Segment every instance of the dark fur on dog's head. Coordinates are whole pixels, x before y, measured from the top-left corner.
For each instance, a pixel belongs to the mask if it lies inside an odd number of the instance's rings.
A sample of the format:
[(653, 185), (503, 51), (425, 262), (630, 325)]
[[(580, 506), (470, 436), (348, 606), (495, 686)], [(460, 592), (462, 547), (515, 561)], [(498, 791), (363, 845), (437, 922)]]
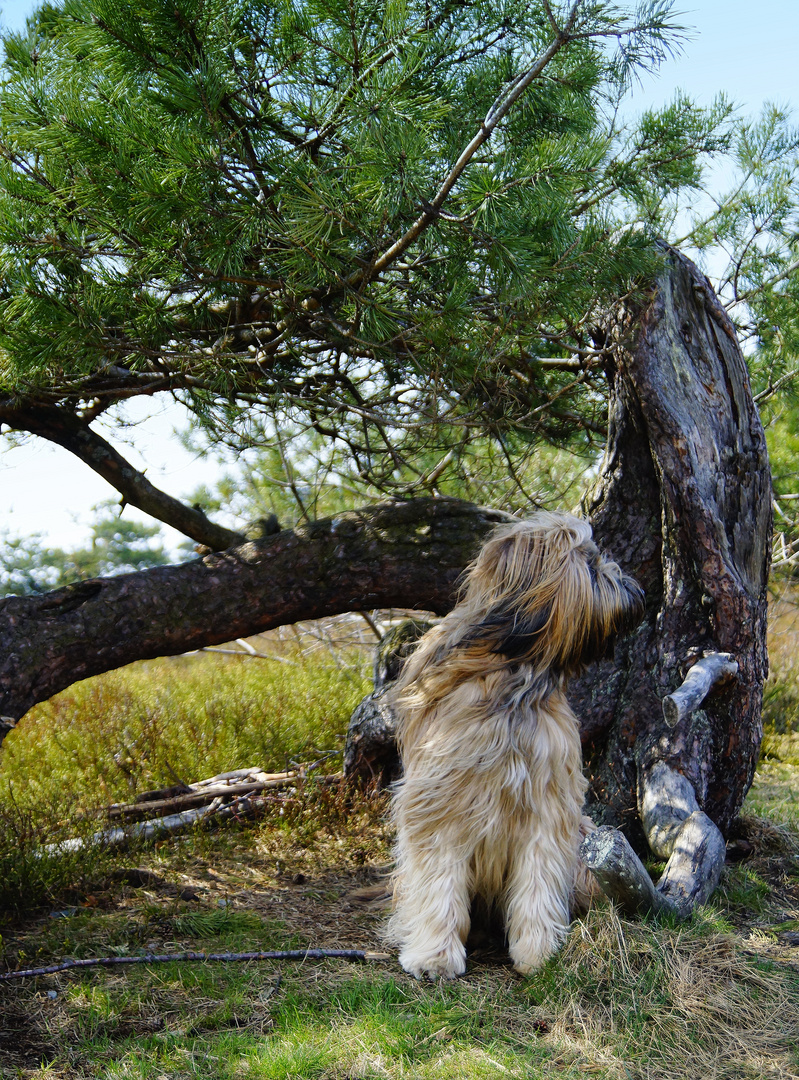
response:
[(633, 629), (644, 616), (644, 593), (637, 583), (597, 550), (589, 523), (567, 513), (540, 512), (528, 519), (497, 528), (464, 576), (460, 601), (439, 625), (427, 632), (406, 663), (391, 695), (408, 709), (440, 699), (462, 680), (520, 665), (531, 666), (540, 678), (541, 693), (548, 693), (554, 685), (604, 654), (614, 638)]
[(589, 524), (569, 514), (541, 512), (527, 520), (498, 528), (470, 568), (464, 582), (462, 599), (456, 610), (464, 615), (459, 646), (568, 674), (584, 664), (600, 657), (614, 638), (634, 628), (645, 614), (642, 588), (615, 563), (603, 557), (593, 540)]

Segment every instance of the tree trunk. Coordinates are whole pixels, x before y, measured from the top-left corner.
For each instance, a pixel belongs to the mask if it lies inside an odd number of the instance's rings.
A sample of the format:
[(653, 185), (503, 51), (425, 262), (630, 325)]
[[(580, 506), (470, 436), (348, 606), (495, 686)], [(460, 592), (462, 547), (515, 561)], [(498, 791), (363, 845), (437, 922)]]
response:
[(83, 582), (37, 597), (10, 597), (0, 602), (0, 739), (30, 707), (80, 679), (142, 659), (175, 654), (257, 633), (282, 625), (360, 609), (402, 607), (445, 613), (452, 605), (455, 582), (491, 528), (508, 515), (455, 500), (419, 499), (348, 512), (184, 564)]
[[(581, 724), (591, 814), (598, 823), (621, 829), (641, 853), (647, 847), (669, 863), (656, 887), (623, 837), (605, 828), (585, 838), (582, 857), (618, 903), (685, 915), (714, 891), (724, 860), (724, 839), (750, 786), (760, 746), (762, 689), (767, 672), (766, 616), (771, 524), (771, 484), (765, 441), (736, 334), (709, 283), (687, 259), (666, 248), (664, 270), (648, 298), (619, 308), (601, 330), (607, 351), (610, 389), (609, 438), (598, 482), (583, 503), (597, 542), (646, 588), (647, 614), (637, 632), (618, 643), (615, 653), (572, 682), (568, 695)], [(368, 772), (375, 777), (394, 767), (395, 746), (376, 746), (379, 723), (370, 728)], [(348, 742), (350, 775), (364, 776), (353, 731)]]
[[(596, 665), (571, 686), (570, 699), (583, 724), (583, 739), (593, 816), (600, 822), (623, 828), (635, 845), (645, 838), (639, 811), (663, 764), (689, 781), (699, 806), (726, 835), (752, 781), (760, 744), (762, 691), (767, 672), (766, 623), (771, 530), (771, 481), (764, 435), (751, 393), (746, 365), (734, 329), (709, 284), (689, 260), (667, 248), (665, 266), (649, 302), (621, 307), (603, 329), (612, 360), (608, 373), (611, 385), (609, 438), (601, 475), (584, 504), (598, 542), (645, 586), (648, 616), (636, 633), (618, 645), (615, 658)], [(695, 712), (677, 706), (692, 693), (675, 694), (690, 667), (706, 653), (730, 654), (714, 664), (722, 678)]]

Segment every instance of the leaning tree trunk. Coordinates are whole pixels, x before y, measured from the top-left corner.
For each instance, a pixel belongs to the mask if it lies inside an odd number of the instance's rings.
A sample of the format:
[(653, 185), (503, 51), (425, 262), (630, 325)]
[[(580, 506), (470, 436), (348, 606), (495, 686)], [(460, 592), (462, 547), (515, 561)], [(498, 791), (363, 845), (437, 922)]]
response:
[(40, 596), (10, 597), (0, 601), (0, 741), (29, 708), (79, 680), (145, 658), (177, 654), (299, 621), (372, 608), (418, 608), (444, 614), (453, 604), (456, 581), (490, 531), (509, 515), (457, 500), (422, 498), (346, 512), (187, 563), (83, 582)]
[[(619, 308), (604, 330), (612, 359), (609, 439), (601, 475), (584, 504), (598, 542), (641, 582), (647, 593), (647, 617), (637, 632), (617, 647), (615, 659), (596, 666), (571, 687), (570, 697), (582, 724), (593, 814), (600, 820), (639, 836), (646, 782), (662, 764), (689, 780), (700, 806), (726, 833), (750, 786), (760, 746), (762, 690), (767, 671), (766, 624), (771, 528), (771, 481), (764, 435), (751, 393), (747, 369), (733, 327), (707, 280), (688, 259), (669, 249), (666, 265), (648, 304)], [(706, 653), (728, 654), (732, 662), (719, 670), (723, 678), (694, 712), (662, 704), (679, 688), (690, 667)]]
[[(609, 441), (599, 480), (584, 505), (599, 543), (642, 583), (647, 593), (647, 616), (636, 633), (619, 644), (615, 654), (572, 684), (570, 696), (582, 726), (593, 816), (606, 826), (585, 839), (584, 854), (603, 886), (627, 906), (686, 911), (710, 894), (724, 858), (723, 839), (751, 783), (761, 737), (760, 708), (766, 671), (766, 583), (770, 551), (771, 487), (765, 443), (735, 332), (707, 281), (688, 260), (668, 249), (664, 269), (647, 301), (620, 307), (604, 328), (611, 391)], [(32, 705), (77, 680), (141, 658), (178, 653), (291, 622), (350, 610), (391, 605), (444, 613), (454, 601), (453, 584), (491, 527), (508, 516), (449, 500), (418, 500), (356, 511), (183, 565), (87, 582), (45, 596), (0, 600), (0, 739)], [(644, 841), (669, 864), (655, 891), (620, 832), (642, 847)]]
[[(610, 392), (609, 437), (600, 477), (583, 504), (598, 543), (645, 587), (648, 613), (636, 632), (618, 644), (615, 653), (570, 684), (569, 697), (581, 724), (591, 814), (602, 827), (583, 841), (582, 854), (605, 890), (626, 909), (668, 910), (682, 916), (709, 897), (718, 881), (725, 854), (724, 838), (750, 786), (760, 746), (762, 690), (767, 671), (766, 618), (771, 526), (771, 481), (764, 437), (735, 331), (709, 284), (690, 261), (666, 247), (664, 267), (654, 288), (645, 299), (618, 307), (598, 333), (604, 336)], [(625, 838), (642, 852), (646, 846), (669, 863), (655, 887)], [(371, 775), (379, 775), (384, 758), (375, 752), (373, 707), (367, 698), (371, 758), (365, 763)], [(391, 733), (381, 698), (377, 727)], [(393, 768), (394, 745), (385, 748), (385, 767)], [(359, 775), (357, 754), (351, 754), (350, 773)]]

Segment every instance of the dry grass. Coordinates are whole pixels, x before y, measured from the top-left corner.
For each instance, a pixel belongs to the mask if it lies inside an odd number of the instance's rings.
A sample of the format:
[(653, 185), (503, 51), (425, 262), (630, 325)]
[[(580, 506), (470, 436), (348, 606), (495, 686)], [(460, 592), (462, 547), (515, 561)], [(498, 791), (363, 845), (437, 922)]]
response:
[(735, 1077), (796, 1077), (797, 1038), (799, 1027), (799, 972), (793, 967), (757, 963), (768, 958), (769, 946), (764, 942), (742, 942), (729, 935), (703, 934), (702, 919), (687, 929), (660, 930), (621, 920), (612, 908), (601, 908), (576, 926), (558, 963), (558, 977), (570, 992), (559, 997), (560, 1009), (551, 1029), (588, 1061), (603, 1061), (606, 1076), (683, 1080), (688, 1075), (718, 1080)]

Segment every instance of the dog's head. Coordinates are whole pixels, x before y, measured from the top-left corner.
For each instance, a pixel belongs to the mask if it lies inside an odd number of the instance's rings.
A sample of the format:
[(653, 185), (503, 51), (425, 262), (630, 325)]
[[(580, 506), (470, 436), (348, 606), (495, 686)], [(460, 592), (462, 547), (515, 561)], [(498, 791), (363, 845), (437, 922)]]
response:
[(615, 637), (632, 630), (644, 615), (644, 593), (638, 584), (596, 548), (589, 523), (569, 514), (540, 512), (529, 519), (498, 527), (468, 571), (459, 608), (466, 617), (461, 647), (478, 649), (567, 674), (600, 657)]

